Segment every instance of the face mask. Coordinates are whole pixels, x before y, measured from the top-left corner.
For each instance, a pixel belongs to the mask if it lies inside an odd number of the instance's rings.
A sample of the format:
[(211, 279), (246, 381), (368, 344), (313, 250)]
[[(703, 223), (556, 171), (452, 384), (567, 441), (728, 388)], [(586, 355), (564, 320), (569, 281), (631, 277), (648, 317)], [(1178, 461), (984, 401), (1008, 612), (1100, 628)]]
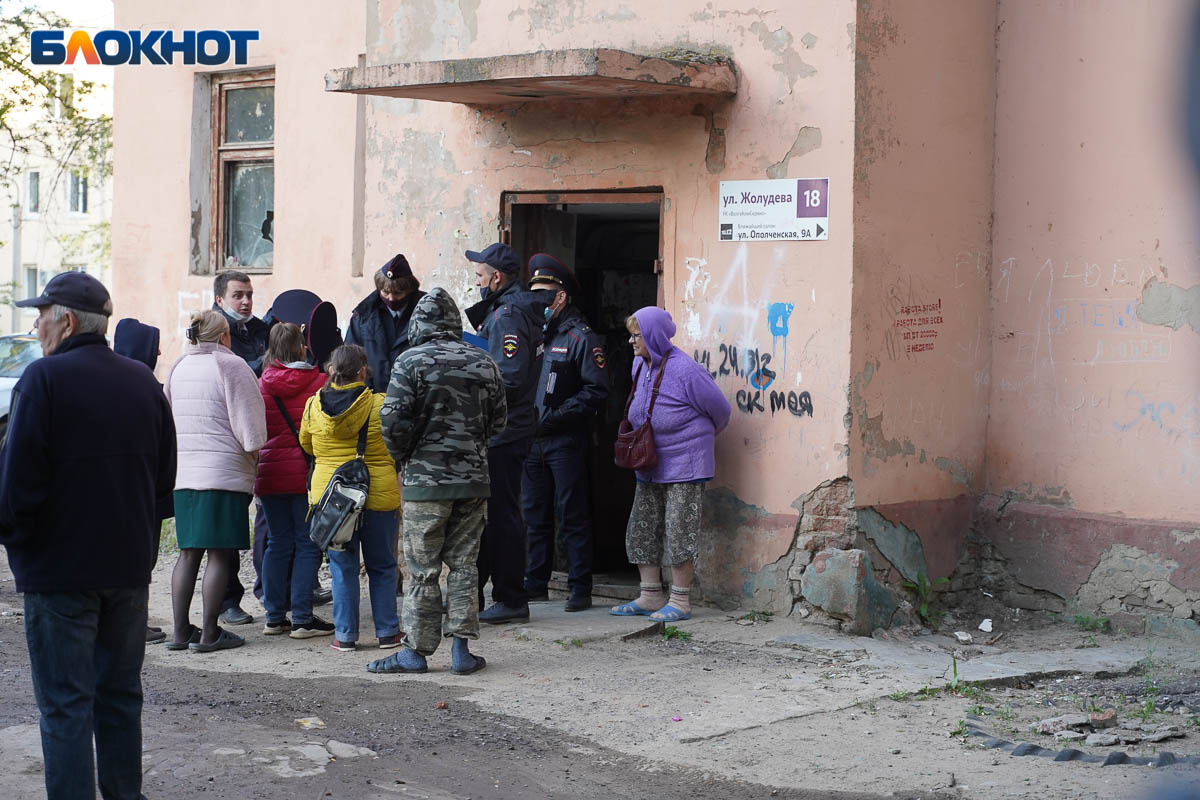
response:
[(229, 309), (222, 307), (222, 309), (227, 316), (236, 321), (243, 323), (247, 322), (252, 318), (252, 314), (241, 315)]
[(399, 311), (406, 305), (408, 298), (406, 297), (398, 299), (390, 299), (381, 296), (381, 300), (390, 311)]
[(555, 312), (552, 306), (555, 301), (557, 295), (557, 291), (552, 289), (541, 289), (530, 292), (539, 300), (537, 301), (546, 305), (543, 312), (545, 320), (548, 321), (553, 318)]
[(481, 300), (487, 300), (487, 299), (491, 293), (491, 289), (488, 287), (481, 287), (479, 290)]

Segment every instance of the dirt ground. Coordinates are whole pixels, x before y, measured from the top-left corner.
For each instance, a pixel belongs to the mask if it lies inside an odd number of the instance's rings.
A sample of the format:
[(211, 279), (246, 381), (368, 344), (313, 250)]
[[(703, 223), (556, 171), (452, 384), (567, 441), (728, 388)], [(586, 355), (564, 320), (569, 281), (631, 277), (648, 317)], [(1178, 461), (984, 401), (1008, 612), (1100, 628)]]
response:
[[(607, 616), (604, 608), (565, 616), (555, 601), (535, 606), (529, 624), (486, 629), (475, 648), (490, 660), (487, 670), (465, 678), (448, 673), (448, 652), (436, 653), (426, 676), (372, 676), (363, 669), (380, 651), (333, 652), (325, 639), (299, 641), (262, 635), (260, 624), (241, 627), (248, 646), (208, 656), (149, 647), (146, 664), (146, 794), (152, 798), (429, 797), (982, 798), (1150, 798), (1172, 784), (1200, 798), (1200, 767), (1185, 764), (1157, 769), (1010, 756), (964, 734), (967, 720), (1002, 739), (1065, 747), (1029, 730), (1029, 722), (1074, 711), (1114, 707), (1120, 720), (1178, 725), (1182, 739), (1120, 748), (1139, 755), (1200, 755), (1200, 676), (1194, 650), (1171, 643), (1081, 630), (1069, 621), (1024, 613), (996, 614), (993, 645), (967, 618), (946, 620), (949, 629), (973, 630), (977, 640), (962, 646), (951, 635), (893, 631), (887, 642), (892, 662), (880, 661), (877, 640), (830, 636), (829, 630), (794, 619), (745, 619), (709, 609), (671, 631), (627, 639), (646, 625)], [(6, 564), (0, 560), (0, 747), (0, 758), (17, 767), (0, 773), (6, 797), (39, 797), (40, 759), (19, 608)], [(964, 675), (986, 660), (1032, 661), (1057, 654), (1113, 654), (1121, 670), (1054, 671), (946, 692), (957, 665)], [(151, 618), (160, 625), (169, 622), (167, 573), (174, 560), (165, 553), (152, 587)], [(789, 646), (788, 636), (817, 636), (833, 645)], [(304, 730), (296, 720), (318, 716), (324, 727)], [(370, 630), (368, 603), (363, 605), (364, 632)]]

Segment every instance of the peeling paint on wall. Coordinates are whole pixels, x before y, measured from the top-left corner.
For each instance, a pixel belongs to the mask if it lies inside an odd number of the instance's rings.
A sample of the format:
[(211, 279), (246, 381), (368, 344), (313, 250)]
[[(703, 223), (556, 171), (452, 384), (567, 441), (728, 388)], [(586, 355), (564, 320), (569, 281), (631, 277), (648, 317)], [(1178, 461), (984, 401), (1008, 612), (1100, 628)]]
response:
[(822, 136), (819, 128), (804, 125), (798, 132), (795, 141), (789, 150), (780, 161), (768, 167), (767, 172), (768, 177), (775, 179), (787, 177), (788, 167), (790, 160), (818, 149), (821, 145)]
[(967, 487), (971, 487), (973, 483), (973, 476), (971, 470), (964, 466), (958, 460), (945, 457), (938, 457), (933, 461), (936, 468), (949, 474), (954, 482)]
[(929, 576), (929, 569), (926, 562), (923, 545), (917, 533), (902, 524), (892, 522), (881, 515), (875, 509), (867, 508), (857, 510), (857, 523), (867, 537), (879, 550), (882, 555), (908, 580), (916, 582), (919, 575)]
[(1062, 507), (1069, 507), (1073, 504), (1070, 492), (1063, 486), (1047, 486), (1035, 489), (1030, 482), (1024, 482), (1006, 491), (1004, 496), (1010, 500)]
[(1077, 593), (1076, 598), (1081, 608), (1094, 609), (1101, 613), (1164, 611), (1179, 619), (1187, 619), (1193, 614), (1200, 592), (1186, 592), (1171, 583), (1172, 575), (1179, 566), (1177, 562), (1129, 545), (1115, 543), (1103, 553), (1095, 568)]
[(1195, 332), (1200, 333), (1200, 285), (1187, 288), (1161, 282), (1156, 278), (1151, 278), (1146, 285), (1136, 309), (1137, 318), (1144, 323), (1164, 326), (1177, 330), (1187, 323)]
[(780, 57), (780, 61), (773, 64), (773, 68), (784, 76), (788, 83), (789, 93), (793, 92), (796, 81), (801, 78), (811, 77), (817, 73), (816, 68), (805, 62), (798, 52), (792, 47), (793, 35), (782, 27), (773, 31), (764, 23), (759, 21), (750, 25), (750, 30), (756, 34), (766, 49)]

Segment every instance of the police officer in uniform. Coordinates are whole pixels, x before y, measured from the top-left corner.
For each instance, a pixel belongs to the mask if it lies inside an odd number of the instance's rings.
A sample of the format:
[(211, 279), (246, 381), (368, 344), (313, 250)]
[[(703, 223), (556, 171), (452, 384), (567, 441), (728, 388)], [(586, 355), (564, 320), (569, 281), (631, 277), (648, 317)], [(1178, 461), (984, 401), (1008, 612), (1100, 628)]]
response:
[(523, 287), (519, 277), (521, 263), (515, 251), (506, 244), (494, 243), (481, 252), (467, 250), (465, 256), (473, 265), (482, 300), (465, 311), (480, 337), (487, 339), (489, 353), (499, 366), (503, 379), (507, 404), (507, 426), (489, 442), (488, 459), (491, 492), (487, 505), (487, 521), (481, 542), (478, 561), (480, 590), (491, 578), (493, 605), (479, 614), (480, 622), (495, 624), (529, 619), (528, 599), (524, 587), (527, 551), (525, 526), (521, 516), (520, 494), (524, 463), (535, 430), (536, 420), (534, 411), (545, 304)]
[(590, 419), (605, 406), (609, 385), (603, 341), (590, 328), (582, 312), (570, 302), (579, 294), (579, 283), (571, 270), (552, 256), (537, 253), (529, 262), (531, 292), (546, 301), (543, 356), (535, 403), (538, 426), (524, 470), (523, 503), (529, 546), (529, 560), (524, 583), (531, 599), (545, 599), (553, 562), (556, 509), (559, 518), (567, 555), (569, 596), (564, 609), (570, 613), (591, 608), (593, 544), (587, 474), (587, 447)]

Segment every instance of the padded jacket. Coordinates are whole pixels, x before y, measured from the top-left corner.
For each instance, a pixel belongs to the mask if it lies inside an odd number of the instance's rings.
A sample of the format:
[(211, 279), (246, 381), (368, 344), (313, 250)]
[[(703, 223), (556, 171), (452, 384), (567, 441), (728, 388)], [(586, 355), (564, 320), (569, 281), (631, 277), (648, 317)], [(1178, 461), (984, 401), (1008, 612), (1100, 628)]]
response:
[[(257, 478), (254, 489), (255, 496), (287, 494), (303, 494), (307, 492), (308, 465), (297, 436), (307, 400), (325, 384), (328, 376), (310, 365), (296, 367), (276, 362), (265, 367), (259, 384), (264, 403), (268, 438), (260, 453)], [(297, 432), (293, 432), (280, 411), (276, 398), (282, 402)]]
[(331, 384), (308, 399), (304, 411), (300, 432), (301, 444), (316, 460), (309, 492), (309, 505), (318, 502), (336, 469), (355, 457), (359, 430), (368, 421), (365, 460), (370, 477), (366, 509), (374, 511), (391, 511), (400, 507), (400, 494), (395, 463), (381, 436), (380, 413), (384, 400), (384, 394), (371, 392), (362, 381), (344, 385)]
[(178, 466), (175, 489), (222, 490), (252, 494), (257, 471), (257, 453), (267, 440), (263, 398), (253, 371), (242, 359), (221, 344), (205, 342), (187, 346), (184, 354), (172, 367), (164, 388), (172, 409), (178, 444)]

